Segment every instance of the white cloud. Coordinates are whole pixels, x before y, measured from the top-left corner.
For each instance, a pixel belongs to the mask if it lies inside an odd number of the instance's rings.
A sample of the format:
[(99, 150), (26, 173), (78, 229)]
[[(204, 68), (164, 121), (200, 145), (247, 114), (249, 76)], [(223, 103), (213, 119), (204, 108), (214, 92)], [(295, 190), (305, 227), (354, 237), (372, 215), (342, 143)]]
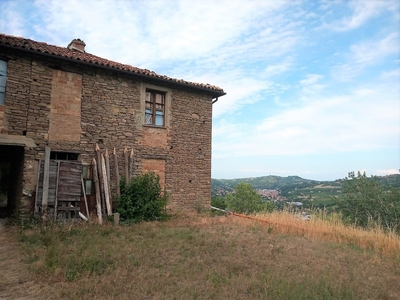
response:
[(4, 2), (0, 2), (0, 32), (8, 33), (15, 36), (26, 36), (26, 31), (23, 24), (24, 17), (20, 8), (24, 5), (24, 1), (8, 1)]
[[(101, 56), (147, 68), (157, 65), (158, 61), (173, 60), (190, 60), (206, 54), (221, 47), (230, 48), (237, 46), (232, 42), (234, 38), (247, 33), (261, 19), (286, 3), (282, 1), (276, 2), (251, 2), (246, 5), (241, 1), (140, 1), (82, 1), (74, 0), (64, 1), (36, 0), (36, 6), (41, 12), (44, 23), (36, 27), (36, 31), (49, 35), (53, 32), (64, 32), (63, 43), (69, 42), (72, 38), (79, 37), (86, 42), (88, 50), (97, 49), (92, 53)], [(68, 31), (72, 36), (64, 36)]]
[(319, 81), (319, 80), (323, 78), (323, 76), (322, 75), (314, 74), (309, 74), (305, 77), (307, 78), (300, 81), (300, 83), (301, 85), (306, 86), (312, 85)]
[(380, 40), (370, 40), (357, 43), (350, 46), (350, 53), (346, 55), (346, 63), (332, 67), (332, 76), (339, 81), (349, 81), (361, 74), (368, 67), (380, 64), (387, 56), (398, 54), (399, 36), (399, 32), (393, 32)]
[(284, 73), (292, 69), (294, 64), (294, 63), (290, 61), (290, 58), (286, 58), (284, 61), (278, 64), (270, 64), (266, 66), (263, 73), (265, 77), (273, 77)]
[(358, 44), (353, 45), (350, 47), (351, 53), (350, 59), (359, 64), (367, 65), (374, 64), (380, 61), (384, 57), (391, 54), (398, 54), (399, 38), (399, 32), (392, 32), (387, 36), (379, 41), (373, 40), (365, 41)]
[[(334, 153), (359, 151), (384, 148), (389, 146), (396, 147), (396, 139), (400, 133), (399, 123), (400, 115), (400, 105), (398, 101), (398, 92), (395, 86), (380, 86), (373, 89), (360, 87), (349, 94), (324, 97), (320, 95), (296, 108), (289, 109), (273, 116), (247, 126), (239, 125), (226, 128), (227, 132), (219, 128), (219, 123), (214, 124), (220, 136), (214, 140), (214, 153), (220, 157), (227, 155), (237, 157), (283, 155), (303, 155), (317, 153)], [(227, 137), (231, 131), (235, 131), (235, 139), (223, 138), (225, 134)], [(386, 95), (382, 99), (382, 94)]]
[(396, 69), (394, 70), (386, 71), (382, 72), (381, 76), (379, 76), (383, 79), (391, 79), (389, 78), (399, 79), (400, 77), (400, 69)]
[(376, 171), (376, 175), (381, 176), (397, 174), (400, 174), (400, 169), (396, 169), (392, 168), (394, 169), (378, 170)]
[(317, 74), (308, 74), (305, 79), (301, 80), (300, 79), (300, 84), (302, 87), (302, 91), (304, 96), (302, 96), (302, 100), (306, 100), (310, 95), (320, 92), (325, 86), (321, 84), (317, 83), (324, 78), (322, 77), (324, 76)]
[(347, 4), (352, 11), (351, 16), (345, 17), (340, 20), (327, 25), (326, 27), (336, 31), (347, 31), (352, 30), (358, 28), (364, 24), (369, 20), (378, 16), (384, 12), (389, 11), (394, 14), (398, 13), (399, 5), (397, 0), (367, 0), (369, 1), (361, 0), (354, 0), (356, 1), (351, 1)]

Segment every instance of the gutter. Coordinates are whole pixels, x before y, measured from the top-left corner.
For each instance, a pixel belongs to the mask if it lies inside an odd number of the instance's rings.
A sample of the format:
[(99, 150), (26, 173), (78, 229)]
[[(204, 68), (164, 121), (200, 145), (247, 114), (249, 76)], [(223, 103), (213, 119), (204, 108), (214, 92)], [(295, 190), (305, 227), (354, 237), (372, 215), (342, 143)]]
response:
[(44, 52), (41, 52), (33, 50), (21, 48), (13, 46), (9, 46), (4, 44), (0, 44), (0, 47), (8, 48), (9, 49), (16, 50), (50, 58), (57, 59), (78, 64), (87, 65), (85, 66), (95, 67), (115, 72), (117, 72), (141, 78), (149, 79), (170, 84), (187, 88), (187, 89), (198, 90), (210, 94), (214, 96), (218, 99), (218, 97), (226, 95), (226, 93), (220, 91), (209, 89), (188, 84), (174, 81), (172, 79), (166, 79), (134, 72), (115, 68), (99, 64), (92, 63), (84, 61), (56, 55)]

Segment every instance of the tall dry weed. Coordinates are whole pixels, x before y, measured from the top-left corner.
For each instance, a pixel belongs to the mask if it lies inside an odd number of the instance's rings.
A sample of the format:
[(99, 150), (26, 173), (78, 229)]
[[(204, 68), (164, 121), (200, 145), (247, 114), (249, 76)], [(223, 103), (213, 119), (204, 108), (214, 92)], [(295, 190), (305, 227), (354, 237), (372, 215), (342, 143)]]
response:
[(252, 216), (245, 216), (233, 213), (233, 217), (269, 224), (269, 228), (275, 232), (299, 235), (315, 240), (319, 239), (353, 245), (365, 249), (377, 250), (380, 253), (388, 255), (396, 255), (400, 257), (400, 236), (393, 232), (385, 232), (380, 226), (375, 226), (371, 229), (367, 230), (350, 225), (344, 224), (340, 215), (335, 213), (328, 213), (322, 209), (313, 211), (309, 220), (305, 220), (302, 215), (287, 211), (276, 212), (264, 214), (259, 214)]

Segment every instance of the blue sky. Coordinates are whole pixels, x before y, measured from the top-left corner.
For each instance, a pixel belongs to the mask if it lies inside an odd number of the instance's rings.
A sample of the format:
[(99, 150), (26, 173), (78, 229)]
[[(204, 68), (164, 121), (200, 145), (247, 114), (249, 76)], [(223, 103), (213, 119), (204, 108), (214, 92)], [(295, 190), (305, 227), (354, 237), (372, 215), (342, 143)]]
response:
[(147, 69), (172, 77), (220, 86), (228, 93), (213, 106), (213, 145), (212, 178), (234, 178), (273, 175), (283, 176), (294, 175), (317, 180), (332, 180), (346, 177), (349, 171), (366, 171), (368, 175), (382, 175), (400, 173), (400, 6), (398, 1), (385, 0), (341, 1), (326, 1), (200, 0), (137, 1), (43, 0), (0, 0), (0, 32), (66, 47), (73, 38), (85, 40), (87, 52), (109, 59)]

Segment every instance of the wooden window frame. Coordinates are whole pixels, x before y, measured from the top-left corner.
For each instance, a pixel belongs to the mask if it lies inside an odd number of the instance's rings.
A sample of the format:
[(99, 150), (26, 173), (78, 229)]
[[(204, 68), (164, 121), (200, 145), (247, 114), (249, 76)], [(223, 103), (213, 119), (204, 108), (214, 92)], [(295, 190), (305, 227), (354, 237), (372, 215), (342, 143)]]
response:
[[(88, 164), (82, 164), (82, 174), (83, 184), (85, 189), (85, 193), (86, 195), (90, 195), (94, 193), (93, 174), (93, 170), (92, 165)], [(82, 190), (82, 194), (83, 196), (83, 192)]]
[[(7, 73), (8, 65), (8, 61), (4, 60), (5, 59), (0, 59), (0, 62), (5, 63), (5, 66), (4, 75), (3, 72), (0, 72), (0, 76), (5, 77), (4, 80), (4, 86), (0, 85), (0, 105), (5, 105), (5, 99), (6, 89)], [(1, 84), (1, 80), (0, 82)]]
[[(146, 89), (145, 94), (145, 120), (144, 125), (148, 126), (165, 127), (166, 125), (166, 92), (153, 89)], [(162, 122), (158, 122), (161, 116)]]

